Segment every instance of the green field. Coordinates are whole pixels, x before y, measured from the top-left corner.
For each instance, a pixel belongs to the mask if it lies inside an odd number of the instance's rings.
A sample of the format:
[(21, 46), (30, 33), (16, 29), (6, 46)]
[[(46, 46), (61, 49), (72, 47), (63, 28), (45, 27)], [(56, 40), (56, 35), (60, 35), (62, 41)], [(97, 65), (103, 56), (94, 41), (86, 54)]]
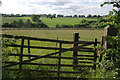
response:
[[(94, 41), (96, 37), (98, 40), (99, 41), (101, 41), (101, 37), (103, 36), (103, 30), (6, 30), (1, 33), (5, 34), (9, 34), (22, 36), (35, 37), (40, 38), (53, 39), (57, 40), (58, 38), (58, 40), (73, 41), (73, 36), (74, 32), (78, 32), (80, 36), (79, 40), (82, 41)], [(31, 45), (40, 46), (46, 47), (44, 46), (51, 47), (56, 47), (56, 43), (45, 42), (37, 41), (31, 41)], [(42, 51), (42, 56), (44, 52), (44, 54), (49, 54), (46, 52), (47, 50), (36, 50), (35, 49), (36, 53), (34, 53), (34, 50), (32, 51), (34, 54), (39, 54), (39, 51), (41, 52)], [(63, 46), (68, 48), (72, 47), (72, 45), (63, 45)], [(27, 50), (25, 50), (25, 53), (27, 53)], [(49, 52), (52, 52), (50, 51), (48, 49), (48, 53)], [(24, 43), (27, 44), (27, 41)], [(19, 44), (21, 43), (19, 42), (18, 42)], [(58, 45), (57, 47), (59, 47)]]
[(64, 25), (62, 24), (70, 25), (79, 24), (82, 20), (83, 19), (87, 19), (85, 20), (92, 21), (90, 20), (95, 21), (98, 19), (93, 19), (79, 18), (52, 18), (54, 19), (46, 18), (39, 18), (43, 21), (42, 22), (46, 24), (50, 27), (55, 27), (57, 25), (55, 24)]
[[(78, 32), (80, 36), (79, 40), (82, 41), (94, 41), (96, 37), (98, 40), (99, 41), (101, 41), (101, 38), (103, 34), (103, 30), (6, 30), (1, 33), (5, 34), (9, 34), (22, 36), (35, 37), (40, 38), (53, 39), (57, 40), (58, 38), (58, 40), (73, 41), (73, 36), (74, 32)], [(56, 47), (56, 43), (45, 42), (37, 41), (31, 41), (31, 45), (39, 46), (43, 46), (44, 48), (44, 46), (51, 47)], [(34, 52), (34, 49), (33, 52), (34, 54), (37, 54), (39, 54), (39, 51), (42, 51), (42, 53), (47, 54), (49, 54), (45, 51), (47, 50), (37, 50), (36, 53), (35, 53)], [(68, 48), (69, 46), (69, 48), (73, 46), (71, 45), (63, 45), (63, 46)], [(27, 41), (24, 43), (27, 44)], [(26, 50), (25, 53), (27, 53), (26, 51), (28, 50)], [(57, 47), (59, 47), (58, 45)], [(19, 43), (20, 45), (20, 42)]]
[[(80, 39), (78, 40), (90, 41), (94, 41), (95, 37), (96, 39), (97, 37), (98, 41), (101, 41), (101, 37), (103, 34), (103, 30), (3, 30), (3, 32), (1, 33), (6, 34), (4, 33), (8, 34), (24, 36), (36, 37), (40, 38), (55, 39), (62, 40), (73, 41), (73, 34), (74, 32), (78, 32), (80, 35)], [(48, 42), (40, 41), (30, 41), (30, 45), (32, 46), (49, 47), (55, 47), (59, 48), (59, 43)], [(47, 54), (53, 53), (57, 51), (58, 50), (53, 50), (37, 49), (30, 49), (30, 54), (33, 55), (39, 55), (41, 56)], [(23, 68), (31, 69), (35, 69), (39, 67), (39, 70), (54, 70), (58, 69), (56, 67), (42, 66), (37, 66), (27, 65), (23, 65)], [(41, 58), (43, 59), (39, 59), (31, 62), (39, 63), (50, 64), (56, 64), (58, 63), (58, 59), (53, 59)], [(73, 53), (72, 51), (68, 51), (61, 54), (63, 55), (60, 56), (67, 57), (72, 57)], [(69, 60), (61, 59), (61, 63), (64, 64), (72, 65), (70, 64), (72, 64), (72, 60), (68, 59)], [(72, 67), (62, 67), (61, 70), (64, 71), (69, 71), (73, 70)], [(17, 61), (20, 59), (17, 57), (9, 57), (9, 61)], [(72, 46), (72, 44), (65, 44), (61, 47), (66, 48), (71, 48)], [(94, 53), (86, 52), (78, 52), (78, 54), (92, 54)], [(24, 48), (23, 52), (24, 54), (28, 54), (28, 49), (26, 48)], [(68, 74), (70, 75), (66, 74), (61, 75), (64, 76), (75, 76), (77, 75)], [(18, 40), (17, 43), (18, 44), (20, 45), (21, 44), (21, 40)], [(27, 40), (25, 40), (25, 45), (28, 45)], [(23, 58), (23, 60), (27, 60), (29, 58), (25, 57), (27, 58)], [(50, 74), (45, 73), (45, 75), (48, 75), (49, 77)], [(16, 48), (19, 50), (20, 52), (20, 48)], [(19, 54), (19, 51), (18, 53), (14, 52), (16, 53), (14, 54)], [(16, 66), (12, 67), (14, 68), (18, 67)], [(14, 76), (15, 75), (11, 75), (10, 77)], [(80, 73), (78, 76), (81, 75)], [(57, 56), (59, 55), (54, 55)], [(31, 75), (33, 75), (32, 73)], [(89, 77), (88, 75), (87, 77)]]
[(14, 21), (15, 20), (23, 19), (21, 20), (25, 21), (28, 19), (32, 19), (29, 17), (2, 17), (2, 23), (10, 23)]
[[(88, 18), (90, 19), (86, 18), (52, 18), (54, 19), (46, 18), (40, 18), (44, 24), (45, 23), (47, 25), (49, 26), (47, 27), (55, 27), (57, 24), (62, 25), (64, 24), (69, 25), (79, 24), (82, 19), (85, 19), (89, 21), (93, 20), (91, 21), (95, 21), (98, 19), (92, 19)], [(3, 23), (4, 23), (8, 22), (9, 23), (15, 20), (22, 19), (24, 21), (28, 20), (26, 19), (32, 19), (29, 17), (3, 17), (3, 21), (2, 19)]]
[(55, 39), (59, 38), (57, 39), (63, 40), (67, 40), (72, 41), (73, 39), (73, 34), (74, 32), (78, 32), (80, 35), (80, 40), (93, 41), (94, 41), (95, 37), (96, 38), (100, 41), (101, 41), (101, 37), (103, 34), (103, 30), (84, 30), (86, 29), (80, 30), (81, 29), (77, 30), (7, 30), (2, 32), (5, 33), (15, 35), (28, 36), (42, 38)]

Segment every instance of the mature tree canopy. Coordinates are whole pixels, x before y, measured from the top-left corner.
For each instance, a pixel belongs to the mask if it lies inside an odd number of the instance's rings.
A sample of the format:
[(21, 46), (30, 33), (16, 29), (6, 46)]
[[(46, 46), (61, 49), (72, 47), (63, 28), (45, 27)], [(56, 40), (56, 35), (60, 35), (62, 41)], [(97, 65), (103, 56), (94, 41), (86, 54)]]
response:
[(37, 22), (35, 21), (39, 21), (39, 16), (37, 15), (32, 15), (32, 21)]

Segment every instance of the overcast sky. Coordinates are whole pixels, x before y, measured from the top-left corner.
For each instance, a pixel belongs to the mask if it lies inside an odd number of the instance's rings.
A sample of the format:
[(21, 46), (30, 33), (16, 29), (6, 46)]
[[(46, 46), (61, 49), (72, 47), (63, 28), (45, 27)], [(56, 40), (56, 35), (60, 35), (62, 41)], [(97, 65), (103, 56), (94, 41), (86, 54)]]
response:
[(112, 7), (111, 5), (107, 5), (101, 8), (100, 5), (100, 4), (104, 2), (106, 0), (1, 0), (2, 4), (0, 8), (0, 12), (1, 11), (0, 13), (5, 13), (10, 14), (12, 13), (17, 14), (58, 14), (71, 15), (75, 14), (80, 15), (82, 14), (87, 15), (89, 14), (96, 15), (94, 14), (99, 15), (104, 15), (108, 14), (108, 13), (110, 9), (111, 11)]

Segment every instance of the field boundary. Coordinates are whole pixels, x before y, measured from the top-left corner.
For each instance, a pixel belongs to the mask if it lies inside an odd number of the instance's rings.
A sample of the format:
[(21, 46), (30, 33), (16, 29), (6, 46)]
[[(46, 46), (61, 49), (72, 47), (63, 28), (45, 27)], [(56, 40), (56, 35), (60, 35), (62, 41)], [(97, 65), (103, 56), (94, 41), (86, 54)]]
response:
[(44, 28), (22, 28), (10, 27), (3, 27), (0, 29), (5, 30), (103, 30), (105, 28), (88, 28), (90, 27), (84, 28), (58, 28), (54, 27)]

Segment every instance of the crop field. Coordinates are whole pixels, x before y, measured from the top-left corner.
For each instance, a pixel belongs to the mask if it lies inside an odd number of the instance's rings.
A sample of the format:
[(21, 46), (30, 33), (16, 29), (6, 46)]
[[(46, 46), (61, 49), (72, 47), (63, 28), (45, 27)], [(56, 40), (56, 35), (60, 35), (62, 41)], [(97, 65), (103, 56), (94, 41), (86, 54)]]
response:
[[(90, 20), (94, 21), (97, 21), (97, 19), (83, 18), (51, 18), (53, 19), (47, 18), (40, 18), (40, 20), (45, 24), (49, 26), (47, 27), (54, 27), (58, 24), (61, 25), (65, 24), (66, 25), (70, 25), (79, 24), (82, 19), (87, 19), (85, 20), (92, 21)], [(3, 24), (4, 23), (8, 22), (9, 23), (15, 20), (22, 19), (24, 22), (28, 19), (32, 19), (29, 17), (3, 17), (2, 20)]]

